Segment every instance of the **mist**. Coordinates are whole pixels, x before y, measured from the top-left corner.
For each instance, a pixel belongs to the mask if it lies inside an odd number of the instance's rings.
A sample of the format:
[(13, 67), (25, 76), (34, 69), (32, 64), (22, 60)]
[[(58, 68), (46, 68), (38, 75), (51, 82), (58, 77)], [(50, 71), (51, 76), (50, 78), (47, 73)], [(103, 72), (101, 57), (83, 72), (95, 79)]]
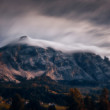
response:
[(3, 47), (1, 46), (8, 44), (5, 42), (9, 42), (8, 43), (13, 39), (17, 38), (24, 35), (28, 36), (34, 39), (38, 39), (47, 41), (52, 42), (55, 42), (55, 46), (54, 43), (53, 43), (52, 47), (56, 47), (56, 43), (63, 45), (63, 46), (64, 47), (58, 46), (57, 45), (57, 49), (64, 50), (63, 47), (68, 50), (77, 51), (75, 50), (91, 51), (101, 55), (102, 56), (106, 56), (110, 57), (110, 50), (109, 52), (110, 44), (110, 32), (109, 11), (110, 11), (109, 4), (110, 2), (107, 0), (98, 0), (100, 1), (95, 0), (91, 1), (87, 0), (82, 1), (80, 0), (68, 0), (68, 2), (65, 0), (60, 0), (52, 1), (48, 0), (46, 1), (40, 0), (42, 1), (36, 0), (25, 0), (21, 1), (13, 0), (8, 1), (6, 0), (1, 0), (0, 7), (0, 46)]

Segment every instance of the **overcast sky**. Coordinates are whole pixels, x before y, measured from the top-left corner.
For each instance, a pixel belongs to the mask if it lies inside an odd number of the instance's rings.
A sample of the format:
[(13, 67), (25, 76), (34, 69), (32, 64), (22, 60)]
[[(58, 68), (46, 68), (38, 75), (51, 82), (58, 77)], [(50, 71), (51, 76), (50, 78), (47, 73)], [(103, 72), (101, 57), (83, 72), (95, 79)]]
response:
[(92, 50), (98, 54), (102, 55), (102, 56), (106, 55), (106, 56), (110, 57), (110, 0), (0, 0), (0, 42), (1, 44), (4, 40), (11, 39), (21, 36), (26, 35), (36, 39), (41, 39), (61, 43), (65, 45), (69, 45), (73, 47), (76, 46), (90, 50)]

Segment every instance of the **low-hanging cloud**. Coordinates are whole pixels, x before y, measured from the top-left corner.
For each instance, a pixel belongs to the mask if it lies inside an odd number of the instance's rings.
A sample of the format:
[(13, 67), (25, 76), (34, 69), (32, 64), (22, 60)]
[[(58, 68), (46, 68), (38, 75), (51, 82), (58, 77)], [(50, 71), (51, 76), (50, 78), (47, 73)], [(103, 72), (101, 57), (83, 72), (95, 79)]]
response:
[(65, 46), (67, 45), (75, 48), (79, 47), (82, 49), (89, 50), (101, 55), (110, 57), (110, 50), (109, 52), (110, 44), (109, 46), (110, 40), (110, 32), (109, 11), (110, 11), (109, 4), (110, 2), (107, 0), (98, 0), (100, 1), (94, 0), (93, 1), (87, 0), (83, 0), (85, 1), (79, 0), (67, 0), (69, 1), (63, 0), (58, 0), (54, 1), (50, 0), (43, 1), (45, 0), (38, 1), (40, 0), (22, 0), (24, 1), (18, 0), (20, 1), (14, 0), (10, 0), (10, 2), (6, 0), (1, 0), (0, 7), (0, 41), (2, 42), (8, 38), (9, 39), (10, 39), (24, 35), (30, 36), (30, 37), (38, 39), (42, 39), (56, 42), (64, 44)]

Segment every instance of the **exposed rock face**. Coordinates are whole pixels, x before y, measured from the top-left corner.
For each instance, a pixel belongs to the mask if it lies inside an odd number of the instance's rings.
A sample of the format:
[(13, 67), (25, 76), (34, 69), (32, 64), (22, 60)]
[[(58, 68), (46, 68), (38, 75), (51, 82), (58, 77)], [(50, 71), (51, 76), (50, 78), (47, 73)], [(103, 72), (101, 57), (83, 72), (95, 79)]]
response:
[[(0, 48), (0, 78), (1, 80), (10, 81), (18, 81), (16, 78), (16, 76), (20, 76), (25, 77), (28, 79), (33, 78), (37, 76), (45, 75), (50, 77), (51, 79), (56, 80), (80, 80), (99, 81), (109, 81), (110, 79), (110, 63), (108, 59), (107, 58), (103, 59), (98, 55), (91, 53), (82, 52), (80, 53), (75, 53), (67, 54), (60, 51), (57, 51), (51, 48), (43, 48), (36, 46), (30, 46), (26, 44), (16, 44), (12, 45), (8, 45), (4, 47)], [(27, 39), (26, 35), (19, 39), (22, 40)]]

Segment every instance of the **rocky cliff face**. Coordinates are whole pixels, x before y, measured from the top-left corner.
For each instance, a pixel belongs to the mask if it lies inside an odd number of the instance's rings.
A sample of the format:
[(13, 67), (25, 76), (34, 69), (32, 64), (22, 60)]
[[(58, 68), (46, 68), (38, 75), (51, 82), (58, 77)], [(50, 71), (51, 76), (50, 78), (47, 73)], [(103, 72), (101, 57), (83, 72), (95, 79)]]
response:
[[(43, 76), (41, 75), (48, 76), (54, 80), (80, 80), (99, 81), (109, 81), (110, 79), (110, 63), (108, 59), (107, 58), (103, 59), (98, 55), (91, 53), (83, 52), (71, 53), (67, 54), (60, 51), (54, 50), (53, 48), (47, 47), (49, 48), (44, 48), (37, 46), (28, 45), (25, 43), (16, 43), (12, 45), (10, 44), (1, 48), (0, 49), (0, 78), (1, 80), (10, 81), (18, 81), (16, 78), (16, 76), (20, 76), (28, 78), (26, 79), (34, 78), (37, 76)], [(21, 39), (20, 37), (20, 41), (26, 39), (26, 37), (22, 37)]]

